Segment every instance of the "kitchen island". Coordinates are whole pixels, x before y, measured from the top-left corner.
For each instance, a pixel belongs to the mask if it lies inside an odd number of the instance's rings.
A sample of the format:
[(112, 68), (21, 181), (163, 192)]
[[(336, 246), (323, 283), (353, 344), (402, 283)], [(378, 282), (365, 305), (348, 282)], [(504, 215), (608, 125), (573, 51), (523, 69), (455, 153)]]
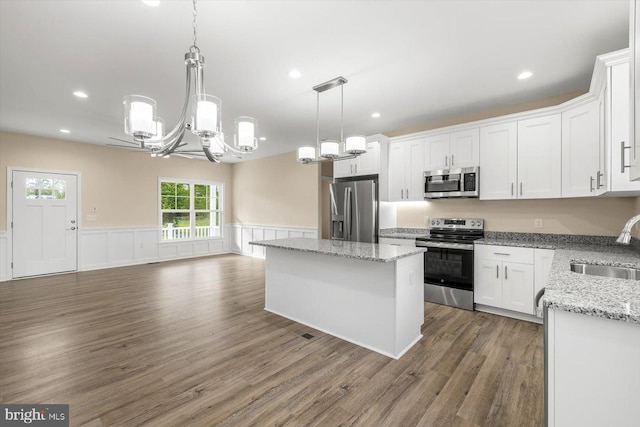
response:
[(343, 241), (296, 238), (250, 242), (266, 248), (265, 283), (265, 310), (393, 358), (398, 359), (421, 338), (421, 326), (424, 320), (423, 275), (423, 248)]

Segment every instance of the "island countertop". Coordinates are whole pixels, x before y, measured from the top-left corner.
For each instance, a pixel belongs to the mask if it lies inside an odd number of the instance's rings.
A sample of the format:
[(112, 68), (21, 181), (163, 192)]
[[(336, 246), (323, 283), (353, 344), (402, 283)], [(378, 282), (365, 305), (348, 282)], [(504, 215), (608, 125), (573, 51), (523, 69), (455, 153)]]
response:
[(378, 262), (390, 262), (420, 253), (426, 252), (426, 248), (357, 242), (334, 240), (315, 239), (305, 238), (289, 238), (285, 239), (281, 239), (257, 241), (250, 242), (250, 244), (260, 246), (313, 253)]

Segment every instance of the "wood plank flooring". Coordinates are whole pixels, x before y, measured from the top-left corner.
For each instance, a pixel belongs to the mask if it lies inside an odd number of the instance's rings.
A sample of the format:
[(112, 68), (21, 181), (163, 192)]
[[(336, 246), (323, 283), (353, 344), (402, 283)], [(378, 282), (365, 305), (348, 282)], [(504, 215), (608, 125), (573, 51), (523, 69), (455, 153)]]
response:
[[(424, 338), (397, 361), (264, 311), (264, 261), (234, 254), (213, 257), (45, 277), (0, 283), (0, 403), (69, 403), (72, 425), (103, 426), (273, 426), (543, 426), (543, 330), (539, 325), (478, 312), (469, 312), (425, 302)], [(302, 337), (305, 332), (315, 336), (309, 340)]]

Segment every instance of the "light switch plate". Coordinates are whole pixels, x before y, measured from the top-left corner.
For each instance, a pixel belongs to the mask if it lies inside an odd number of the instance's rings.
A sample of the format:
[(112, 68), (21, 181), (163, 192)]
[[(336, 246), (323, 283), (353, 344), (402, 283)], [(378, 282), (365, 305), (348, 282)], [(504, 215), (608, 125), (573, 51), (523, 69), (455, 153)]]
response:
[(534, 222), (535, 228), (543, 228), (543, 220), (541, 219), (535, 219)]

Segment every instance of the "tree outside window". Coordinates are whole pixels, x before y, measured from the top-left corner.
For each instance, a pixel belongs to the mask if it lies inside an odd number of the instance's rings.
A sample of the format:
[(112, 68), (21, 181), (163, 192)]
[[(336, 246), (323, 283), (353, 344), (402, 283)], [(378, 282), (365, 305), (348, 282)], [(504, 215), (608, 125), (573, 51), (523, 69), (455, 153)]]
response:
[(162, 241), (222, 237), (222, 220), (223, 212), (222, 207), (223, 185), (219, 183), (206, 183), (181, 180), (175, 180), (161, 179), (160, 184), (160, 200), (161, 210), (160, 214), (162, 226)]

